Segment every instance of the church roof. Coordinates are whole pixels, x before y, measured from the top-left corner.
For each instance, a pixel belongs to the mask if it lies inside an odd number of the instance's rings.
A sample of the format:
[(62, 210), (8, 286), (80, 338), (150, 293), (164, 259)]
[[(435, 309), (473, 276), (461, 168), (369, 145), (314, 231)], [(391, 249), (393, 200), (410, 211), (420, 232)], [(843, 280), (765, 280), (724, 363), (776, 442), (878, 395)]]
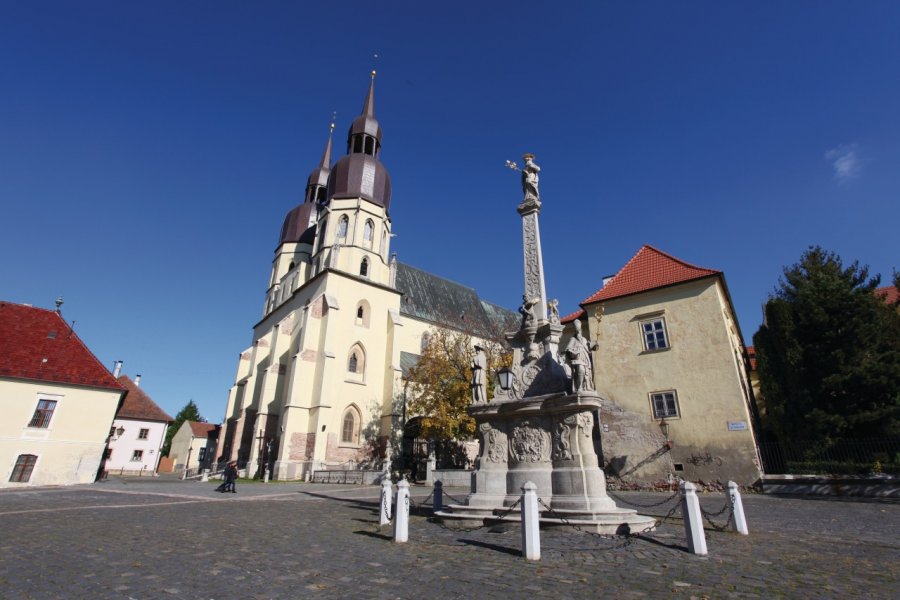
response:
[(174, 420), (163, 410), (129, 377), (123, 375), (118, 378), (119, 383), (128, 390), (128, 391), (115, 417), (147, 421), (158, 421), (170, 423)]
[(644, 245), (626, 264), (622, 269), (599, 290), (582, 302), (582, 306), (588, 304), (634, 294), (716, 275), (721, 275), (721, 271), (703, 268), (690, 264), (648, 245)]
[(407, 377), (410, 370), (417, 365), (420, 355), (402, 351), (400, 353), (400, 367), (403, 378)]
[(119, 391), (123, 390), (122, 386), (84, 344), (58, 312), (24, 305), (0, 301), (0, 377), (12, 378), (96, 387)]
[(476, 335), (499, 337), (506, 329), (515, 328), (517, 315), (511, 311), (480, 299), (474, 289), (462, 285), (402, 263), (397, 263), (396, 289), (403, 294), (401, 301), (401, 314), (453, 329), (470, 331)]

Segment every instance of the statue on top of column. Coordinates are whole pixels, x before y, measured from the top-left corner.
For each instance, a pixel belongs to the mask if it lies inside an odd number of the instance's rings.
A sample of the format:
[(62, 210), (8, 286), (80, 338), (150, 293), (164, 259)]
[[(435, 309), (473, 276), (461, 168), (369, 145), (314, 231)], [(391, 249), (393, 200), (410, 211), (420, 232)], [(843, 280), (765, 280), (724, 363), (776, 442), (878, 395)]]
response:
[(534, 154), (528, 153), (523, 156), (524, 164), (521, 172), (522, 186), (525, 196), (523, 204), (527, 205), (531, 204), (535, 204), (539, 207), (541, 203), (539, 191), (539, 177), (540, 167), (534, 163)]

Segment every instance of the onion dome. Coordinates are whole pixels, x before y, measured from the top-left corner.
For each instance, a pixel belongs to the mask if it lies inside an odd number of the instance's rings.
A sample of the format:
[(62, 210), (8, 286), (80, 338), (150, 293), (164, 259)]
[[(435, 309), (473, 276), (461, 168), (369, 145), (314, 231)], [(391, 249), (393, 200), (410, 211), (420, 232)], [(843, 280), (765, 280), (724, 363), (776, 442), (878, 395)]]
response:
[(328, 179), (327, 198), (362, 198), (381, 206), (388, 210), (391, 198), (391, 187), (389, 174), (378, 158), (381, 147), (382, 130), (374, 115), (374, 80), (375, 72), (373, 71), (370, 85), (361, 115), (354, 120), (348, 135), (348, 154), (340, 159), (332, 169)]
[(315, 234), (315, 226), (310, 226), (310, 220), (315, 218), (315, 202), (304, 202), (287, 213), (282, 227), (279, 244), (301, 242), (306, 236), (307, 231), (312, 229), (313, 239)]

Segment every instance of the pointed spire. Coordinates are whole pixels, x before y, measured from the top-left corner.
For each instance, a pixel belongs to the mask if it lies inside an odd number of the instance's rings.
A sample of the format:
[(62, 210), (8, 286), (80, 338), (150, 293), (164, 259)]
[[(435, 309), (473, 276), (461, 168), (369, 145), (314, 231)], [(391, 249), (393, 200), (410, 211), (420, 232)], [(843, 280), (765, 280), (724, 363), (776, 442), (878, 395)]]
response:
[(319, 165), (319, 169), (330, 169), (331, 164), (332, 146), (332, 140), (335, 127), (336, 113), (333, 113), (333, 117), (330, 126), (328, 141)]
[(371, 70), (371, 78), (370, 85), (366, 99), (364, 103), (363, 109), (361, 114), (369, 118), (374, 118), (374, 82), (376, 74), (376, 70)]

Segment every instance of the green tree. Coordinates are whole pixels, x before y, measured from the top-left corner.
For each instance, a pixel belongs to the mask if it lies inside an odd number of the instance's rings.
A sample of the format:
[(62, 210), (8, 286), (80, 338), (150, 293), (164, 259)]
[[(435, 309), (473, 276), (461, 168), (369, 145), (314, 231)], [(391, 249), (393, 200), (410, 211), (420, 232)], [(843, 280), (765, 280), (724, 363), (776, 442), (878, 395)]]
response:
[(185, 421), (206, 422), (206, 419), (202, 417), (197, 406), (192, 399), (176, 414), (174, 421), (168, 428), (162, 450), (163, 455), (168, 456), (170, 450), (172, 438)]
[(471, 383), (473, 347), (477, 343), (484, 348), (487, 360), (487, 388), (488, 400), (492, 397), (491, 375), (500, 367), (504, 358), (503, 348), (499, 342), (481, 340), (468, 333), (443, 329), (434, 329), (429, 332), (428, 341), (421, 354), (416, 365), (409, 370), (406, 381), (407, 413), (411, 416), (420, 416), (420, 435), (428, 439), (457, 440), (471, 438), (475, 432), (475, 421), (465, 412), (472, 399)]
[(818, 246), (807, 249), (798, 263), (785, 269), (783, 278), (765, 306), (765, 322), (754, 337), (761, 388), (768, 414), (765, 426), (768, 434), (782, 440), (799, 439), (834, 441), (838, 439), (900, 435), (900, 312), (874, 292), (880, 281), (880, 276), (869, 277), (868, 268), (855, 262), (845, 268), (839, 256)]

